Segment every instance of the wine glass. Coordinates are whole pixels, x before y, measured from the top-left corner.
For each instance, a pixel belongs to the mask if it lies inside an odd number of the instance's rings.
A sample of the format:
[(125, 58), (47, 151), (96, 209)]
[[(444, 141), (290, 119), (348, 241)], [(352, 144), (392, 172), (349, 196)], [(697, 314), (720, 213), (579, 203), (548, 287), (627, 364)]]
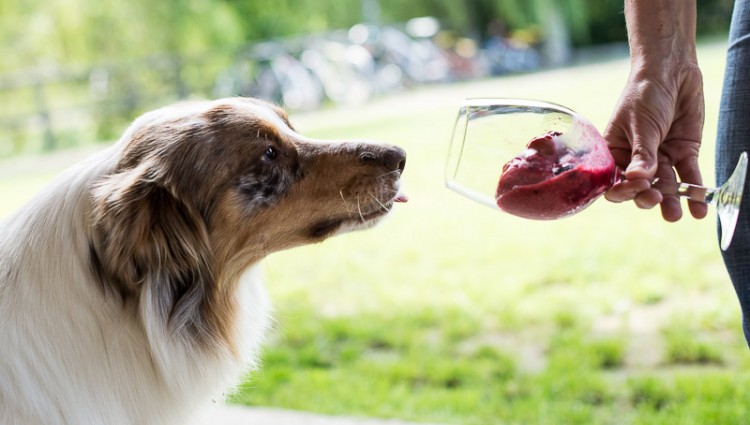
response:
[[(570, 216), (584, 209), (615, 184), (625, 178), (622, 171), (616, 166), (604, 139), (593, 125), (582, 116), (563, 106), (535, 100), (494, 98), (496, 99), (467, 99), (461, 104), (452, 137), (446, 165), (446, 186), (464, 196), (494, 209), (529, 219), (550, 220)], [(657, 179), (652, 182), (652, 186), (664, 194), (678, 196), (713, 205), (717, 208), (721, 231), (720, 247), (725, 251), (731, 242), (738, 216), (747, 169), (747, 154), (743, 152), (731, 177), (721, 187), (713, 188), (685, 183), (670, 184)]]

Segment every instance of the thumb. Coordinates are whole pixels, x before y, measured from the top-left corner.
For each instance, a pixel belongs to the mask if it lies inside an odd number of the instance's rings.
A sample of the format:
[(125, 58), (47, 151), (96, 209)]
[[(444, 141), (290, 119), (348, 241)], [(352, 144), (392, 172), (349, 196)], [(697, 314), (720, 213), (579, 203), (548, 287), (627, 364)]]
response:
[(637, 139), (633, 141), (631, 160), (625, 171), (626, 177), (629, 179), (641, 178), (650, 179), (654, 176), (657, 168), (657, 161), (656, 146), (651, 146), (651, 144), (644, 142), (643, 139)]

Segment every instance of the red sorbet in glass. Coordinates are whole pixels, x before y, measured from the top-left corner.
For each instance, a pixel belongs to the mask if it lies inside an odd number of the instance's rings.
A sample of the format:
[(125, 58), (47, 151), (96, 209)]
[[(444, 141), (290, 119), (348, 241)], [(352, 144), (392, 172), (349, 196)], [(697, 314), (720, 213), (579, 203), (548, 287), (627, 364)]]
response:
[(616, 173), (614, 160), (605, 142), (595, 143), (583, 150), (574, 150), (565, 143), (561, 132), (551, 132), (530, 142), (525, 150), (503, 166), (503, 170), (496, 192), (497, 205), (504, 211), (520, 217), (541, 220), (551, 220), (571, 215), (584, 208), (613, 185)]

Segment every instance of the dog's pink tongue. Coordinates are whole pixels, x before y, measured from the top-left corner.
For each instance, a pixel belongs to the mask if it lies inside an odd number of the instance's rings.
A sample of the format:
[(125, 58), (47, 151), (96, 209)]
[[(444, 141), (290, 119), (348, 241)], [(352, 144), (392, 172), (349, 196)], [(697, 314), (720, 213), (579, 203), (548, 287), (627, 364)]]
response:
[(409, 201), (407, 200), (409, 199), (405, 194), (399, 193), (394, 200), (394, 202), (404, 203)]

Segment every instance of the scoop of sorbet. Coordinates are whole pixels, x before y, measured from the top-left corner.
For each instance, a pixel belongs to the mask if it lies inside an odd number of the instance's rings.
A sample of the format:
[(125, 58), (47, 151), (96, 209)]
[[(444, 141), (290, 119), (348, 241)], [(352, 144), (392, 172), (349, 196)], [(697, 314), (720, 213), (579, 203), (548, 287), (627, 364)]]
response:
[[(614, 160), (605, 142), (601, 140), (583, 145), (579, 143), (575, 149), (570, 147), (571, 143), (559, 132), (552, 132), (530, 141), (524, 150), (504, 165), (496, 192), (496, 204), (504, 211), (520, 217), (541, 220), (551, 220), (569, 216), (583, 209), (613, 185), (616, 177), (616, 170)], [(601, 139), (597, 132), (596, 136)]]

